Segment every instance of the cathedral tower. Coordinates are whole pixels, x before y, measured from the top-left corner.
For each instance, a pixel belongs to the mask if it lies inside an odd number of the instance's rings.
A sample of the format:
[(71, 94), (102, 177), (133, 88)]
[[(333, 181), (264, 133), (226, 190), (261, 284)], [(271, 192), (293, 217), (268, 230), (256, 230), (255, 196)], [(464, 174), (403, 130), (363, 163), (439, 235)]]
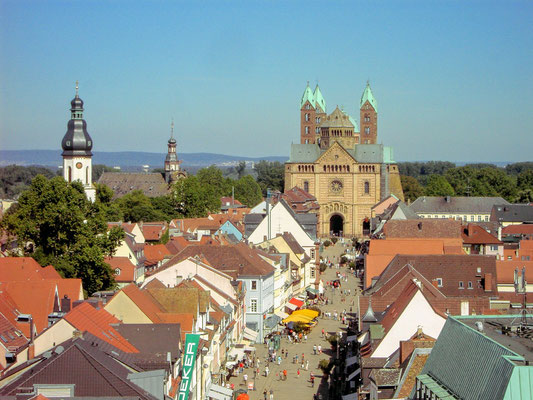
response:
[(361, 139), (360, 143), (365, 144), (377, 144), (377, 119), (378, 113), (377, 106), (377, 102), (374, 97), (368, 81), (366, 87), (361, 97), (360, 104), (360, 133)]
[(300, 106), (301, 114), (301, 144), (312, 144), (317, 143), (320, 136), (320, 124), (322, 120), (326, 115), (326, 104), (319, 87), (317, 83), (314, 91), (311, 90), (308, 82), (302, 97)]
[(181, 161), (178, 160), (176, 150), (177, 143), (175, 139), (173, 134), (174, 128), (174, 123), (172, 120), (171, 127), (171, 136), (168, 142), (168, 151), (165, 160), (164, 168), (165, 174), (165, 181), (170, 184), (177, 180), (180, 175), (180, 165)]
[(68, 123), (67, 131), (62, 140), (63, 173), (64, 179), (68, 182), (79, 181), (83, 184), (87, 197), (90, 201), (94, 201), (96, 192), (92, 184), (92, 151), (93, 142), (87, 130), (87, 126), (86, 122), (83, 118), (84, 104), (78, 94), (78, 82), (76, 82), (76, 93), (75, 97), (71, 102), (71, 118)]

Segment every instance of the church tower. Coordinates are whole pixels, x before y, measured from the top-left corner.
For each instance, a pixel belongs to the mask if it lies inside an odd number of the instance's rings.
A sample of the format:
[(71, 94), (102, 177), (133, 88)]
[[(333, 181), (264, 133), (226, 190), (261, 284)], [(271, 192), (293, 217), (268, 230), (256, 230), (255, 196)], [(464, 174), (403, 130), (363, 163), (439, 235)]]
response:
[(62, 140), (63, 173), (64, 179), (68, 182), (79, 181), (83, 184), (87, 198), (91, 201), (95, 200), (96, 191), (92, 184), (92, 151), (93, 142), (87, 130), (87, 126), (86, 122), (83, 118), (84, 104), (80, 98), (78, 92), (78, 83), (76, 80), (76, 93), (75, 97), (71, 102), (71, 118), (68, 123), (67, 131)]
[(308, 81), (306, 88), (302, 96), (300, 107), (301, 115), (301, 144), (311, 144), (318, 143), (318, 139), (320, 138), (320, 123), (326, 115), (326, 104), (318, 84), (316, 86), (314, 91), (311, 90)]
[(368, 81), (366, 87), (361, 97), (360, 104), (360, 144), (377, 144), (377, 119), (378, 113), (377, 106), (377, 102), (374, 97)]
[(173, 130), (174, 132), (174, 123), (172, 120), (171, 127), (171, 136), (168, 142), (168, 151), (165, 160), (164, 168), (165, 174), (165, 181), (169, 184), (173, 183), (181, 175), (180, 170), (180, 165), (181, 161), (178, 160), (176, 150), (177, 143), (174, 137)]

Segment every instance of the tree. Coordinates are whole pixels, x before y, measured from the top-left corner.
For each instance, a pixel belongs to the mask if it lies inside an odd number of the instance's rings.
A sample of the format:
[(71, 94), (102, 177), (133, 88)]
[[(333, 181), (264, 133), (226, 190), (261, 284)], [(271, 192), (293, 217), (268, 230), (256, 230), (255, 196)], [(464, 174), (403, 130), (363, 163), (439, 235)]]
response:
[(250, 207), (254, 206), (261, 202), (262, 198), (260, 185), (249, 175), (247, 175), (242, 177), (238, 180), (234, 182), (235, 192), (235, 198), (240, 201), (244, 205)]
[(96, 190), (96, 194), (95, 205), (99, 206), (102, 213), (106, 221), (116, 221), (123, 220), (123, 214), (121, 209), (117, 201), (112, 201), (114, 193), (109, 187), (104, 184), (100, 184), (96, 183), (95, 186)]
[(150, 201), (154, 209), (158, 214), (162, 216), (162, 219), (168, 222), (174, 219), (179, 217), (180, 215), (177, 209), (177, 205), (172, 196), (167, 194), (166, 196), (162, 196), (150, 198)]
[(34, 177), (40, 174), (48, 178), (54, 177), (54, 173), (48, 168), (36, 166), (29, 166), (29, 167), (14, 165), (5, 166), (0, 168), (0, 196), (3, 197), (16, 199), (22, 191), (26, 190)]
[(199, 170), (196, 175), (199, 183), (204, 186), (208, 186), (217, 194), (219, 201), (222, 196), (228, 195), (231, 191), (231, 180), (223, 177), (222, 171), (218, 168), (213, 165), (211, 167), (205, 168)]
[(205, 217), (211, 212), (215, 212), (219, 211), (221, 206), (220, 199), (221, 197), (217, 189), (210, 185), (202, 184), (197, 176), (190, 176), (186, 178), (178, 180), (172, 187), (172, 196), (178, 212), (181, 216), (186, 218), (199, 217)]
[(425, 189), (425, 196), (454, 196), (454, 191), (452, 187), (445, 177), (441, 175), (431, 175), (428, 180), (428, 184)]
[(505, 168), (506, 172), (511, 175), (517, 175), (521, 173), (522, 172), (529, 170), (533, 170), (533, 162), (520, 162), (518, 163), (508, 164)]
[[(104, 289), (113, 288), (115, 284), (112, 271), (103, 258), (112, 254), (125, 234), (121, 228), (114, 228), (107, 232), (107, 225), (100, 206), (87, 200), (83, 187), (80, 182), (67, 183), (62, 177), (46, 178), (39, 174), (33, 180), (29, 189), (21, 194), (17, 209), (2, 220), (2, 227), (18, 237), (21, 249), (26, 255), (30, 255), (43, 266), (51, 264), (65, 277), (81, 278), (85, 289), (89, 293)], [(33, 243), (34, 251), (24, 247), (27, 242)]]
[(401, 175), (401, 183), (405, 199), (409, 201), (413, 201), (420, 197), (424, 195), (424, 189), (417, 179), (413, 177), (409, 176)]
[(141, 190), (135, 190), (116, 200), (118, 205), (119, 206), (125, 221), (135, 222), (144, 221), (156, 221), (165, 219), (165, 215), (161, 212), (155, 209), (150, 200)]
[(235, 168), (238, 175), (238, 179), (240, 179), (245, 176), (246, 162), (244, 161), (240, 161), (238, 165)]
[(268, 189), (283, 191), (284, 187), (284, 164), (277, 162), (271, 162), (263, 160), (255, 164), (254, 169), (257, 174), (257, 181), (261, 188), (264, 197), (266, 195), (267, 188)]
[(111, 167), (107, 166), (103, 164), (94, 164), (96, 165), (92, 165), (92, 182), (97, 182), (102, 174), (105, 172), (117, 172)]
[(532, 189), (533, 191), (533, 170), (525, 170), (518, 174), (517, 179), (517, 187), (519, 190), (523, 190)]

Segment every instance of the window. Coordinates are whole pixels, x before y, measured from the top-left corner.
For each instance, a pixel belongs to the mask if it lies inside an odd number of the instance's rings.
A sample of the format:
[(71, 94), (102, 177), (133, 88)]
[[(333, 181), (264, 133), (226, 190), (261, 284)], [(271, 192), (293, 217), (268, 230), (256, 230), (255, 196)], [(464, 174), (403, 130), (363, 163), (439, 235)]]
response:
[(304, 181), (303, 183), (304, 187), (304, 191), (309, 192), (309, 183), (308, 181)]
[(370, 122), (370, 118), (368, 114), (365, 114), (364, 121), (366, 122)]
[(311, 278), (314, 279), (316, 277), (315, 273), (315, 269), (313, 266), (310, 271)]
[(250, 304), (250, 312), (256, 313), (257, 311), (257, 299), (251, 299)]
[(459, 289), (464, 289), (464, 285), (463, 281), (459, 281)]
[(489, 217), (487, 214), (485, 217), (485, 221), (489, 221)]
[(309, 115), (310, 117), (310, 115), (311, 114), (307, 113), (305, 115), (305, 121), (309, 121), (310, 119)]
[(305, 128), (305, 134), (309, 134), (309, 128), (307, 125)]
[(482, 216), (480, 215), (478, 215), (478, 222), (481, 222), (482, 218)]
[(471, 215), (470, 217), (470, 221), (474, 221), (474, 215)]
[(365, 134), (370, 134), (370, 127), (365, 127), (364, 132), (365, 130)]
[(438, 287), (442, 287), (443, 285), (443, 283), (442, 278), (437, 278), (437, 283)]
[(310, 109), (310, 105), (308, 104), (306, 104), (305, 108), (308, 109)]
[(369, 194), (370, 192), (370, 185), (368, 181), (365, 181), (364, 184), (364, 192), (365, 194)]
[(472, 281), (468, 281), (468, 289), (473, 289)]
[(257, 282), (256, 280), (252, 280), (251, 283), (251, 290), (257, 290)]
[(313, 258), (314, 260), (316, 255), (315, 253), (315, 249), (311, 249), (310, 252), (312, 260)]

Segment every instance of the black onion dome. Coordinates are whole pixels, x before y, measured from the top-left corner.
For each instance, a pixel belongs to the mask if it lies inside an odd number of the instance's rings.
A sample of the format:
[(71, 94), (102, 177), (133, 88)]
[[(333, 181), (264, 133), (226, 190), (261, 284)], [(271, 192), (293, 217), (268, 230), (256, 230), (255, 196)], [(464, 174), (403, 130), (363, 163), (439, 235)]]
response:
[[(92, 156), (91, 152), (93, 145), (92, 139), (87, 131), (87, 126), (86, 122), (83, 118), (82, 120), (81, 113), (79, 118), (73, 118), (68, 121), (67, 131), (62, 140), (63, 156)], [(77, 96), (71, 103), (73, 110), (82, 111), (83, 101)], [(73, 117), (77, 114), (73, 113)]]
[(80, 97), (78, 96), (76, 96), (71, 102), (71, 110), (83, 110), (83, 106), (84, 104)]
[(175, 139), (172, 137), (168, 140), (169, 145), (170, 144), (175, 144), (177, 143)]

